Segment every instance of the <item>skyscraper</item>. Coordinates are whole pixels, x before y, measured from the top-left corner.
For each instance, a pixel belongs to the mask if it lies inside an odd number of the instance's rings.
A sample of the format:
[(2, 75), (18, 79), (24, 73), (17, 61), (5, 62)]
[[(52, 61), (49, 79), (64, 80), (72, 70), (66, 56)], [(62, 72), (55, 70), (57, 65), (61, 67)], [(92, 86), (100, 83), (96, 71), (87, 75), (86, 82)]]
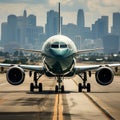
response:
[(8, 33), (7, 37), (8, 35), (8, 39), (9, 41), (7, 42), (17, 42), (16, 39), (17, 23), (17, 17), (14, 15), (9, 15), (8, 18), (7, 22), (8, 20)]
[(34, 15), (29, 15), (28, 18), (28, 25), (31, 26), (36, 26), (36, 16)]
[(17, 48), (16, 47), (16, 46), (29, 48), (29, 47), (33, 48), (36, 43), (37, 45), (38, 40), (40, 40), (44, 38), (39, 38), (40, 35), (43, 34), (43, 28), (41, 27), (36, 26), (36, 16), (34, 15), (29, 15), (27, 18), (27, 12), (25, 9), (22, 16), (9, 15), (6, 23), (2, 23), (1, 29), (2, 33), (1, 34), (2, 42), (6, 51), (10, 51), (10, 49), (12, 53), (13, 47)]
[(59, 16), (58, 12), (54, 11), (55, 10), (51, 10), (47, 12), (47, 18), (46, 31), (47, 36), (49, 37), (58, 33), (58, 26), (59, 24), (58, 21), (59, 23), (58, 18), (58, 14)]
[(113, 21), (112, 32), (115, 36), (116, 35), (120, 36), (120, 13), (118, 12), (114, 13), (113, 14)]
[(103, 41), (104, 53), (107, 54), (115, 53), (115, 54), (119, 52), (119, 37), (115, 35), (109, 34), (103, 37)]
[(105, 36), (107, 33), (108, 35), (108, 16), (102, 16), (102, 17), (98, 19), (95, 23), (95, 24), (92, 25), (92, 31), (95, 38), (101, 38)]
[(28, 11), (24, 10), (23, 17), (27, 18), (25, 17), (27, 17), (27, 12)]
[(78, 11), (77, 18), (77, 24), (78, 28), (84, 28), (85, 26), (85, 24), (84, 13), (83, 9), (79, 9)]
[(8, 43), (8, 35), (7, 37), (8, 31), (8, 23), (2, 23), (1, 26), (1, 39), (4, 46), (6, 43)]

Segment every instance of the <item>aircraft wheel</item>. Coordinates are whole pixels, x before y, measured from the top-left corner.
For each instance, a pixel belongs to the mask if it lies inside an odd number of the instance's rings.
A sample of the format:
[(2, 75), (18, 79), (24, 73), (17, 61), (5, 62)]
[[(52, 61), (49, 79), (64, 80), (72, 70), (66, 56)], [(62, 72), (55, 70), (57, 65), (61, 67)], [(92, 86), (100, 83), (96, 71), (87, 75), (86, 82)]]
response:
[(64, 85), (62, 85), (61, 88), (61, 92), (64, 93)]
[(32, 82), (30, 85), (30, 92), (34, 92), (34, 84)]
[(39, 92), (42, 92), (42, 83), (39, 83)]
[(58, 92), (58, 85), (56, 85), (55, 88), (55, 92)]
[(80, 82), (78, 85), (78, 92), (82, 92), (82, 84)]
[(87, 83), (87, 92), (91, 92), (91, 87), (90, 83)]

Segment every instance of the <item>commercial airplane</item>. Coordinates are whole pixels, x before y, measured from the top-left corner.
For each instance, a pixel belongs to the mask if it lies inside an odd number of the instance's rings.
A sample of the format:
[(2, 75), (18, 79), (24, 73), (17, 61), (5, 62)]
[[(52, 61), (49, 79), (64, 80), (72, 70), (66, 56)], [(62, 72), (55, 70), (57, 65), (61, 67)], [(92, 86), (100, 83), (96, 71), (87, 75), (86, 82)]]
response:
[(87, 93), (91, 91), (91, 84), (89, 83), (87, 83), (87, 71), (89, 71), (89, 76), (91, 76), (91, 70), (96, 70), (95, 76), (96, 78), (97, 83), (101, 85), (108, 85), (111, 83), (112, 83), (114, 77), (114, 73), (111, 67), (115, 67), (117, 71), (117, 67), (120, 66), (120, 64), (116, 64), (98, 65), (80, 66), (76, 65), (76, 56), (81, 53), (86, 52), (97, 50), (97, 49), (77, 50), (77, 49), (73, 41), (69, 38), (67, 36), (61, 35), (60, 14), (60, 2), (59, 5), (59, 34), (53, 36), (47, 39), (43, 45), (42, 50), (29, 50), (21, 49), (19, 50), (23, 50), (31, 52), (36, 52), (41, 54), (43, 58), (43, 66), (35, 65), (22, 65), (10, 64), (6, 64), (0, 63), (0, 66), (3, 67), (9, 67), (8, 72), (7, 70), (6, 77), (8, 82), (13, 85), (19, 85), (23, 83), (25, 78), (25, 72), (24, 70), (26, 69), (30, 71), (29, 74), (31, 77), (32, 73), (31, 71), (35, 72), (34, 73), (34, 82), (30, 84), (30, 91), (34, 93), (34, 89), (38, 89), (40, 93), (41, 92), (43, 88), (41, 83), (38, 84), (38, 82), (39, 78), (43, 75), (45, 75), (49, 77), (53, 77), (57, 78), (57, 83), (58, 83), (55, 87), (55, 91), (57, 92), (62, 91), (60, 92), (64, 92), (64, 88), (63, 81), (65, 77), (71, 77), (75, 75), (78, 75), (82, 80), (83, 84), (81, 83), (78, 84), (78, 91), (82, 93), (82, 89), (87, 89)]

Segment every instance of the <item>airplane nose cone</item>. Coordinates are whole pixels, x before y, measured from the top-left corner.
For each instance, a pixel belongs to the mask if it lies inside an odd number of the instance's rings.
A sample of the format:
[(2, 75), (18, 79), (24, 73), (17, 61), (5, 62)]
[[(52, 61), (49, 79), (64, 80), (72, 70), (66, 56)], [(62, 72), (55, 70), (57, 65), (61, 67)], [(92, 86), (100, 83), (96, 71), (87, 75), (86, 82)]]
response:
[(51, 49), (51, 52), (54, 57), (65, 57), (67, 53), (68, 50), (66, 49)]

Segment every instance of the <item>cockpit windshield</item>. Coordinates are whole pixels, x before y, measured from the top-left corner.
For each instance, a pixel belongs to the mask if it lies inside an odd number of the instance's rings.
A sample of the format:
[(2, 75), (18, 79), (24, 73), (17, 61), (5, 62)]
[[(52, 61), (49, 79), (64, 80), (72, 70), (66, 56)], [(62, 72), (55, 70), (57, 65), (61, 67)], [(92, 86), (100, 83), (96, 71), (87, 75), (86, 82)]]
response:
[(53, 44), (52, 43), (51, 48), (59, 48), (59, 45), (57, 44)]
[(51, 48), (67, 48), (67, 44), (63, 42), (56, 42), (51, 44)]
[(61, 46), (60, 44), (60, 48), (67, 48), (67, 45), (66, 44), (62, 44)]

